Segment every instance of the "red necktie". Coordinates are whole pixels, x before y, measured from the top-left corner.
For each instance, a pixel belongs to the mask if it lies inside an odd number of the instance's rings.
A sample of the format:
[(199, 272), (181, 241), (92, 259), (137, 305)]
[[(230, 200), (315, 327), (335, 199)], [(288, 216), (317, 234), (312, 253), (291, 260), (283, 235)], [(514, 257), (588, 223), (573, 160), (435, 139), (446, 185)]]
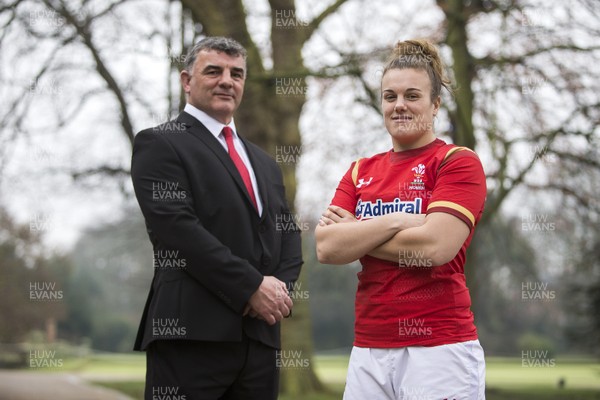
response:
[(255, 207), (258, 211), (258, 207), (249, 172), (235, 148), (233, 140), (232, 128), (225, 126), (222, 131), (226, 141), (228, 149), (229, 154), (232, 160), (240, 174), (248, 192)]

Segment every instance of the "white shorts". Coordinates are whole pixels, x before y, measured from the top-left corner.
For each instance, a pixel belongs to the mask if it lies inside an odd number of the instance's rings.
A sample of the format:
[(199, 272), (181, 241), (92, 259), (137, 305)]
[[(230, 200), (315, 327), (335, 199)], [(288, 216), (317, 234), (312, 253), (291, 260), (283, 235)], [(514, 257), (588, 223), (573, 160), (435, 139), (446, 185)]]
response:
[(353, 347), (350, 360), (343, 400), (445, 400), (485, 400), (485, 363), (483, 350), (478, 340), (431, 347), (414, 346), (410, 347), (385, 349)]

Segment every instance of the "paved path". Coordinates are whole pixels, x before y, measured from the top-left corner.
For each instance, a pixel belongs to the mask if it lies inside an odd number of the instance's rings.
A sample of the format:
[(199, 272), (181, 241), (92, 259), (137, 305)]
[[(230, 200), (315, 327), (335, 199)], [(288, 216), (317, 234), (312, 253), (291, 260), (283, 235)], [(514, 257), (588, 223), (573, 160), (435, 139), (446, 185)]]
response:
[(83, 379), (75, 375), (67, 373), (35, 372), (20, 371), (0, 370), (0, 400), (132, 400), (131, 398), (116, 391), (105, 388), (93, 386)]

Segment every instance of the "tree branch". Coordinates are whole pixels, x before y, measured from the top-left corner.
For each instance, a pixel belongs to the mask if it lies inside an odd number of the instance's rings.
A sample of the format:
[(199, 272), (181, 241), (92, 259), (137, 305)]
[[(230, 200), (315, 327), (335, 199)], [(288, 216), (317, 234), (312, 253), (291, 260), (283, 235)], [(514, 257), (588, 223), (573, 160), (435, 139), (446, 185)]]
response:
[(342, 5), (349, 0), (337, 0), (328, 7), (319, 15), (313, 19), (303, 31), (304, 33), (303, 43), (305, 43), (311, 38), (314, 33), (319, 27), (322, 22), (329, 16), (337, 11)]
[(567, 50), (577, 52), (588, 52), (600, 50), (600, 46), (591, 46), (587, 48), (582, 47), (570, 44), (561, 44), (553, 46), (538, 48), (535, 49), (518, 56), (508, 57), (501, 57), (497, 58), (490, 55), (479, 58), (473, 58), (473, 61), (476, 66), (482, 68), (495, 67), (507, 64), (511, 65), (522, 64), (529, 59), (535, 56), (553, 51), (558, 51)]
[(95, 17), (88, 17), (85, 24), (82, 25), (70, 11), (62, 3), (61, 7), (55, 7), (47, 0), (43, 0), (47, 7), (52, 9), (64, 17), (69, 24), (75, 28), (82, 41), (91, 53), (96, 65), (96, 70), (106, 83), (109, 90), (113, 93), (117, 100), (121, 114), (121, 124), (124, 133), (128, 139), (131, 145), (133, 145), (134, 136), (133, 127), (129, 114), (128, 105), (125, 99), (125, 96), (119, 85), (107, 66), (93, 42), (92, 35), (89, 26)]
[[(592, 209), (592, 203), (589, 198), (583, 196), (580, 190), (576, 190), (566, 186), (566, 185), (559, 183), (551, 183), (544, 185), (537, 185), (529, 183), (525, 183), (525, 186), (529, 189), (537, 191), (547, 191), (549, 190), (558, 191), (567, 196), (573, 198), (578, 202), (579, 206), (583, 208), (588, 210)], [(595, 208), (595, 212), (600, 212), (600, 209)]]
[(84, 170), (71, 172), (71, 175), (74, 180), (80, 180), (91, 176), (100, 174), (110, 176), (122, 176), (126, 177), (130, 175), (130, 171), (119, 167), (101, 166), (101, 167), (86, 169)]

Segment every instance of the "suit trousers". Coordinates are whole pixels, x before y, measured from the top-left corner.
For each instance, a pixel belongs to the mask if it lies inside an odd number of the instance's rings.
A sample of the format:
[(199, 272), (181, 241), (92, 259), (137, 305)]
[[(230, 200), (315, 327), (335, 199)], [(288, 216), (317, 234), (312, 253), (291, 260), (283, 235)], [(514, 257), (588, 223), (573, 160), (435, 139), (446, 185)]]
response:
[(249, 338), (244, 334), (241, 342), (219, 342), (176, 340), (158, 340), (151, 343), (147, 350), (147, 365), (145, 395), (145, 400), (177, 399), (186, 400), (277, 400), (279, 385), (279, 371), (277, 367), (277, 350), (262, 343)]

